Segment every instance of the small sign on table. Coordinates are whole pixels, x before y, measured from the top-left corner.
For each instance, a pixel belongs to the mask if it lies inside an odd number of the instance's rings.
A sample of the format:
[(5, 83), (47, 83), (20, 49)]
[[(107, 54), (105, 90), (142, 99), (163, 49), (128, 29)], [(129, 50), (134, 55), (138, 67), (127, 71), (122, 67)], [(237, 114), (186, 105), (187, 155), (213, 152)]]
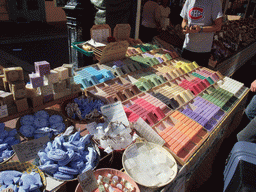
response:
[(38, 151), (43, 148), (43, 147), (46, 143), (50, 141), (49, 137), (48, 136), (44, 136), (46, 137), (43, 137), (36, 139), (25, 142), (23, 142), (19, 144), (13, 145), (12, 147), (16, 154), (18, 158), (21, 163), (28, 161), (29, 161), (36, 158), (37, 156)]

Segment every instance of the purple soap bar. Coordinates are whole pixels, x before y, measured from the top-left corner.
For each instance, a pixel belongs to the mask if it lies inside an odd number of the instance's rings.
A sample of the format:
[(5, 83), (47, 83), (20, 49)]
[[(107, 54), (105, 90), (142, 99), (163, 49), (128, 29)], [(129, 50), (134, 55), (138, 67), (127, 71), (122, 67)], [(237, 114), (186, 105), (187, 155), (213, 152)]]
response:
[(33, 88), (35, 88), (40, 87), (44, 85), (43, 76), (39, 76), (39, 74), (37, 74), (31, 73), (33, 74), (29, 74), (30, 82)]
[(219, 112), (214, 116), (215, 119), (220, 120), (225, 114), (225, 112), (221, 110), (217, 111)]
[(45, 75), (50, 74), (50, 64), (46, 61), (37, 61), (39, 62), (34, 62), (35, 68), (36, 73), (37, 73), (41, 76), (43, 77)]
[(45, 96), (44, 95), (43, 102), (46, 103), (50, 101), (54, 100), (54, 94), (50, 94)]

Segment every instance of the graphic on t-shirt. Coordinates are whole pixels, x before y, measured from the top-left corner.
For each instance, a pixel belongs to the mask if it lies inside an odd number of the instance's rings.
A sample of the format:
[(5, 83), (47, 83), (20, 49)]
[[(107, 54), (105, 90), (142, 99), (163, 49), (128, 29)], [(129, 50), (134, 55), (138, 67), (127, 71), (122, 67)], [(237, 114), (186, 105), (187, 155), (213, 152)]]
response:
[(189, 17), (194, 20), (198, 20), (202, 18), (203, 16), (203, 8), (195, 7), (194, 7), (190, 9), (189, 12)]

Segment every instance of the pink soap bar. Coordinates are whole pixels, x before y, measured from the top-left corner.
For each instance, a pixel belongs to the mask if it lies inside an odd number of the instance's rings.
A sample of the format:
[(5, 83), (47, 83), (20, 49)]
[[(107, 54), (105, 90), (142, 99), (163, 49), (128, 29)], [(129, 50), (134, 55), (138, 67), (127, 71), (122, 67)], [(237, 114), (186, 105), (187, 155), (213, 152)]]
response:
[(36, 73), (37, 73), (41, 76), (43, 76), (49, 74), (50, 74), (50, 64), (46, 61), (37, 61), (39, 62), (34, 62), (35, 68)]

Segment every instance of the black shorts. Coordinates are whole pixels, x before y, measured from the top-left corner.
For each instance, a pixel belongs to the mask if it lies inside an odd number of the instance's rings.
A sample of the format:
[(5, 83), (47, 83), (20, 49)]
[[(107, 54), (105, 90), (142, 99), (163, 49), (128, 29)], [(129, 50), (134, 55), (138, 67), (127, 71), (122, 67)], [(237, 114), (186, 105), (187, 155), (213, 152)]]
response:
[(211, 53), (212, 52), (199, 52), (201, 53), (196, 52), (192, 52), (188, 50), (183, 48), (181, 53), (181, 57), (192, 62), (194, 61), (199, 65), (204, 67), (208, 67), (209, 60)]

